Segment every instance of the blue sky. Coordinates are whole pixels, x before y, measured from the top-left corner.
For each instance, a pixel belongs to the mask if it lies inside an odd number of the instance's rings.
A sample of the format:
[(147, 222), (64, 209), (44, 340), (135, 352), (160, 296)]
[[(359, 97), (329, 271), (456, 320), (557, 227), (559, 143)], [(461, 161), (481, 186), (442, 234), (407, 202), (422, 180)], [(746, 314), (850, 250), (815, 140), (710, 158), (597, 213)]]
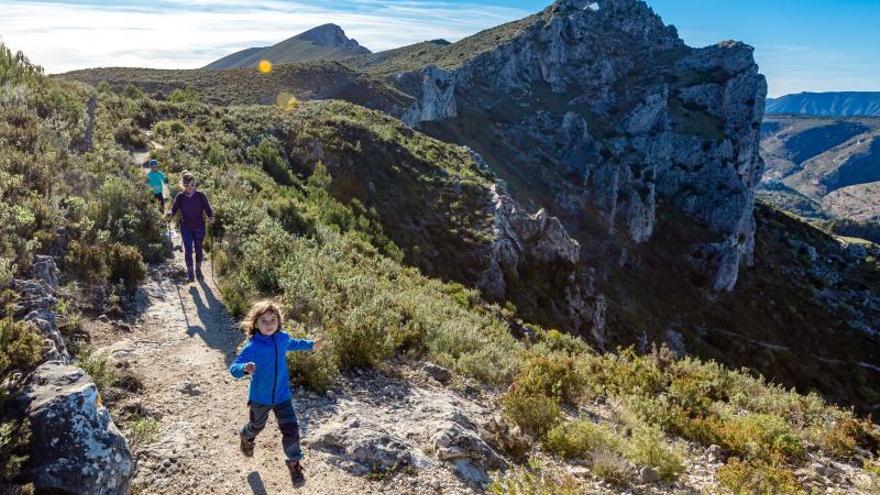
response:
[[(316, 25), (332, 21), (342, 26), (346, 33), (374, 51), (386, 49), (428, 39), (443, 38), (453, 41), (474, 32), (542, 10), (551, 0), (326, 0), (319, 2), (275, 0), (0, 0), (0, 39), (14, 49), (21, 50), (51, 73), (96, 66), (140, 66), (166, 68), (197, 68), (240, 48), (273, 44)], [(756, 47), (756, 58), (769, 82), (771, 96), (801, 91), (880, 90), (880, 0), (647, 0), (666, 23), (675, 24), (684, 40), (692, 46), (701, 46), (725, 39), (739, 39)]]

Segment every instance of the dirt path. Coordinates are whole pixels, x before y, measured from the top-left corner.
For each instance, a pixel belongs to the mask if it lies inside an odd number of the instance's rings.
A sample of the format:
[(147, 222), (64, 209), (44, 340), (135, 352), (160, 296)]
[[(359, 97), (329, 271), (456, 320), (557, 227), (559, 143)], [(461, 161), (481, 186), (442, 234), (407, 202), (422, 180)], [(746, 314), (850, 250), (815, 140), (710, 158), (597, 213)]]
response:
[[(137, 314), (126, 317), (127, 326), (94, 320), (89, 327), (93, 346), (137, 377), (142, 387), (113, 406), (121, 413), (158, 420), (158, 432), (141, 445), (132, 445), (138, 463), (131, 491), (136, 494), (369, 494), (473, 494), (473, 487), (454, 473), (449, 464), (425, 454), (436, 430), (468, 414), (474, 418), (486, 418), (492, 411), (461, 397), (404, 363), (385, 373), (369, 370), (342, 377), (334, 390), (323, 397), (301, 389), (294, 389), (294, 405), (300, 425), (307, 485), (293, 489), (284, 460), (280, 434), (273, 414), (257, 440), (254, 458), (246, 458), (240, 453), (238, 431), (249, 415), (246, 405), (249, 381), (233, 379), (227, 370), (244, 338), (220, 299), (211, 268), (210, 258), (206, 252), (205, 280), (186, 283), (180, 234), (171, 230), (174, 258), (150, 267), (147, 280), (136, 296)], [(412, 469), (371, 476), (351, 468), (352, 453), (334, 440), (353, 431), (369, 438), (359, 452), (370, 450), (369, 456), (382, 455), (390, 444), (406, 451)], [(146, 160), (147, 153), (132, 153), (132, 161), (139, 166)]]
[[(258, 438), (255, 456), (251, 459), (243, 457), (238, 450), (238, 429), (247, 418), (246, 402), (248, 382), (235, 380), (226, 371), (243, 338), (217, 296), (218, 292), (209, 274), (204, 281), (188, 284), (182, 282), (182, 254), (175, 250), (175, 260), (150, 269), (150, 278), (141, 295), (147, 305), (145, 312), (134, 321), (133, 329), (127, 338), (109, 344), (103, 349), (112, 353), (115, 359), (128, 362), (131, 370), (143, 381), (143, 388), (136, 397), (137, 408), (146, 414), (159, 417), (159, 434), (157, 440), (138, 451), (138, 468), (134, 485), (136, 494), (179, 494), (183, 493), (260, 494), (290, 493), (292, 489), (284, 462), (280, 435), (272, 416), (266, 429)], [(362, 479), (344, 473), (321, 462), (306, 460), (308, 484), (295, 492), (304, 494), (331, 493), (350, 494), (371, 492)], [(296, 407), (305, 437), (312, 419), (302, 400), (296, 400)], [(174, 243), (179, 246), (179, 236), (174, 235)]]

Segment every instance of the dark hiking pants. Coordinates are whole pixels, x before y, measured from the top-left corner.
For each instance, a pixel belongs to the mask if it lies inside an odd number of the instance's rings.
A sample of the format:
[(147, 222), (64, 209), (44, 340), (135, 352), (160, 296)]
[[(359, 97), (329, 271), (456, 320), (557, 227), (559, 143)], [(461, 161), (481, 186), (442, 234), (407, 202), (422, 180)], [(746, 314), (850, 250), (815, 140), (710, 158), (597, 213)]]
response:
[(195, 249), (195, 258), (196, 264), (200, 269), (203, 259), (203, 242), (205, 235), (205, 228), (189, 229), (185, 227), (181, 226), (181, 232), (184, 248), (184, 257), (189, 277), (193, 275), (193, 252)]
[(298, 422), (290, 399), (272, 406), (249, 402), (249, 422), (241, 430), (241, 435), (252, 442), (265, 427), (270, 410), (274, 410), (275, 417), (282, 435), (282, 444), (287, 460), (300, 460), (303, 456), (301, 451)]

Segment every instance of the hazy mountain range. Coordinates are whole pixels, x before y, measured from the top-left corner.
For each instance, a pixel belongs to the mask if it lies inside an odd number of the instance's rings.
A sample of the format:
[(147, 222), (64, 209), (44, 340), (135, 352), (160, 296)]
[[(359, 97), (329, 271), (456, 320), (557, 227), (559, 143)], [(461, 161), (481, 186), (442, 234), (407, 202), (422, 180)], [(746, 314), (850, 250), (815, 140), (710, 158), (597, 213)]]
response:
[(807, 92), (803, 93), (786, 95), (778, 98), (767, 98), (766, 110), (767, 114), (803, 114), (821, 116), (880, 116), (880, 92), (828, 92), (816, 93)]

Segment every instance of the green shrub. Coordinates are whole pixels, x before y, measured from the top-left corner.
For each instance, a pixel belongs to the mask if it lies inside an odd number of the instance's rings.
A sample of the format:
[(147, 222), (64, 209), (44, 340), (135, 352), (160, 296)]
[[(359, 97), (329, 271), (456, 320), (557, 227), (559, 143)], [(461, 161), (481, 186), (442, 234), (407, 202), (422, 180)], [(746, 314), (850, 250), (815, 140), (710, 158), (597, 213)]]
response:
[(563, 352), (573, 357), (593, 351), (588, 344), (581, 338), (561, 332), (555, 329), (545, 330), (539, 327), (528, 324), (526, 326), (534, 332), (538, 338), (538, 343), (532, 348), (537, 349), (546, 349), (545, 353), (554, 352)]
[(118, 243), (112, 243), (107, 246), (107, 264), (110, 274), (110, 281), (114, 282), (122, 281), (126, 287), (130, 290), (137, 286), (146, 276), (146, 269), (141, 254), (137, 248)]
[(270, 137), (268, 138), (263, 138), (253, 152), (255, 162), (271, 177), (280, 185), (292, 185), (295, 181), (290, 172), (287, 162), (282, 155), (279, 146), (277, 139)]
[(83, 369), (93, 380), (99, 393), (104, 397), (108, 396), (111, 387), (118, 381), (119, 377), (118, 373), (109, 362), (107, 356), (103, 354), (97, 354), (89, 347), (84, 345), (80, 347), (75, 359), (76, 365)]
[(685, 454), (682, 449), (668, 443), (659, 428), (646, 425), (635, 429), (623, 448), (624, 455), (632, 462), (638, 466), (649, 466), (656, 470), (661, 479), (667, 481), (674, 481), (684, 472), (685, 468), (684, 462)]
[(372, 367), (391, 356), (396, 348), (391, 338), (390, 328), (399, 327), (400, 321), (400, 315), (394, 312), (390, 294), (373, 294), (360, 304), (351, 308), (339, 325), (331, 327), (328, 331), (328, 335), (338, 356), (341, 368), (348, 369), (364, 366)]
[[(324, 393), (334, 385), (339, 377), (338, 355), (330, 344), (323, 340), (317, 350), (309, 352), (293, 352), (287, 354), (287, 361), (291, 379), (294, 383), (303, 385), (316, 392)], [(307, 338), (304, 333), (297, 332), (293, 335), (297, 338)]]
[(763, 414), (748, 414), (741, 416), (737, 416), (720, 423), (717, 430), (717, 443), (734, 454), (769, 461), (777, 459), (796, 460), (803, 458), (805, 449), (801, 439), (781, 417)]
[(515, 382), (511, 387), (501, 398), (501, 402), (505, 415), (525, 432), (541, 438), (556, 425), (560, 418), (560, 407), (558, 401), (545, 395), (532, 393), (518, 386)]
[(582, 493), (576, 480), (570, 475), (561, 471), (546, 469), (536, 461), (530, 461), (528, 467), (518, 466), (508, 471), (505, 475), (496, 477), (488, 488), (488, 493), (495, 495), (574, 495)]
[(807, 492), (800, 487), (793, 472), (782, 466), (761, 460), (742, 461), (734, 458), (717, 470), (716, 476), (720, 490), (723, 494), (740, 495), (806, 495)]
[(43, 71), (42, 67), (31, 63), (28, 59), (21, 51), (14, 53), (4, 44), (0, 42), (0, 87), (8, 82), (32, 82), (41, 79), (43, 75)]
[(590, 469), (593, 475), (610, 483), (617, 486), (625, 486), (629, 484), (629, 478), (631, 469), (626, 459), (616, 451), (600, 449), (591, 453)]
[(556, 399), (563, 402), (573, 404), (584, 391), (584, 381), (575, 368), (575, 359), (562, 352), (554, 352), (547, 355), (539, 354), (534, 354), (528, 358), (520, 374), (515, 380), (516, 385), (531, 394), (542, 394)]
[(143, 446), (147, 445), (154, 441), (158, 436), (159, 426), (159, 422), (155, 419), (151, 417), (140, 417), (135, 420), (128, 429), (127, 437), (132, 452), (135, 452)]
[(169, 97), (169, 101), (176, 103), (180, 103), (197, 102), (199, 99), (199, 95), (197, 91), (192, 87), (187, 85), (183, 88), (179, 88), (174, 90)]
[[(9, 482), (19, 475), (28, 458), (27, 454), (30, 438), (29, 424), (27, 418), (0, 419), (0, 487), (3, 482)], [(0, 404), (5, 406), (0, 399)]]
[(241, 278), (237, 276), (225, 278), (220, 282), (220, 293), (227, 310), (234, 318), (239, 319), (249, 310), (251, 303), (254, 299), (253, 292)]
[(164, 120), (156, 123), (154, 126), (154, 131), (158, 136), (168, 138), (173, 137), (186, 132), (186, 125), (179, 120)]
[(75, 241), (71, 241), (65, 254), (64, 265), (65, 270), (80, 280), (87, 282), (102, 282), (106, 280), (109, 275), (105, 260), (105, 254), (100, 247)]
[(32, 323), (14, 320), (10, 315), (0, 319), (0, 382), (9, 373), (15, 370), (27, 372), (33, 369), (39, 361), (44, 350), (44, 344), (42, 336)]
[(617, 451), (620, 447), (620, 442), (618, 437), (606, 427), (587, 420), (576, 420), (574, 421), (560, 423), (548, 431), (544, 444), (545, 448), (549, 451), (565, 458), (575, 458), (588, 459), (592, 451), (601, 450)]
[(139, 128), (123, 122), (118, 125), (113, 135), (118, 143), (136, 148), (147, 148), (147, 143), (146, 138)]

